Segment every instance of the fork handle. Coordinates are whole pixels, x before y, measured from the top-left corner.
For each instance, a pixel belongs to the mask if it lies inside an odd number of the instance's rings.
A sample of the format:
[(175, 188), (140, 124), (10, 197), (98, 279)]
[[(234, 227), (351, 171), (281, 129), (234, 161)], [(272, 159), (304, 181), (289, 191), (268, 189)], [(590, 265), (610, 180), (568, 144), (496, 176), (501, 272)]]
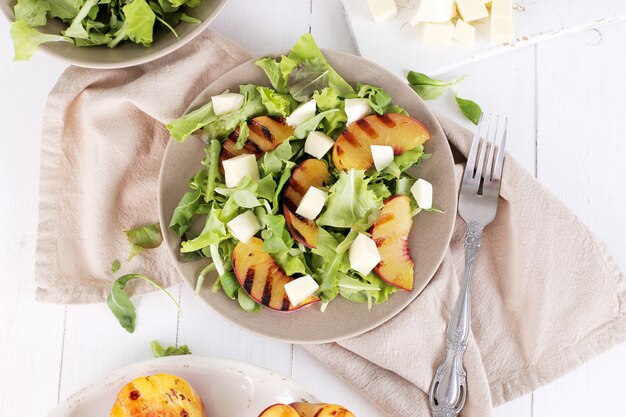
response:
[(466, 349), (471, 327), (470, 319), (471, 283), (475, 261), (480, 247), (480, 242), (483, 226), (477, 222), (469, 222), (465, 240), (465, 267), (464, 278), (447, 330), (447, 352), (445, 360), (437, 369), (430, 390), (429, 400), (433, 417), (456, 417), (463, 407), (467, 396), (466, 375), (462, 362), (463, 355)]

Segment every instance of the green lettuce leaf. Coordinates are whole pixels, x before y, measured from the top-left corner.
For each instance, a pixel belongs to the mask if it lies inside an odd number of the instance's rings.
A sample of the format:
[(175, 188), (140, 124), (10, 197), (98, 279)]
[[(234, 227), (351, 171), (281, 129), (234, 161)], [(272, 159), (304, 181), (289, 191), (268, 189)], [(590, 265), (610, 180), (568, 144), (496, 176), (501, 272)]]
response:
[(221, 209), (213, 207), (207, 217), (205, 225), (199, 236), (194, 239), (187, 241), (181, 243), (181, 252), (193, 252), (209, 246), (209, 245), (218, 243), (230, 237), (229, 233), (226, 230), (225, 223), (220, 220)]
[(97, 6), (98, 0), (86, 0), (76, 15), (73, 19), (70, 25), (63, 33), (63, 35), (68, 37), (80, 39), (89, 39), (89, 35), (83, 26), (83, 20), (85, 20), (93, 7)]
[(294, 107), (296, 102), (292, 99), (290, 95), (278, 93), (273, 89), (266, 87), (256, 87), (260, 94), (263, 105), (265, 106), (269, 115), (280, 117), (285, 117), (289, 115)]
[(130, 4), (125, 5), (123, 9), (126, 19), (124, 23), (126, 26), (126, 32), (129, 39), (133, 42), (143, 44), (143, 46), (150, 46), (153, 40), (153, 30), (156, 17), (155, 14), (145, 0), (133, 0)]
[(382, 206), (382, 198), (376, 195), (372, 190), (368, 189), (368, 180), (365, 178), (364, 171), (351, 170), (347, 172), (341, 172), (338, 181), (330, 188), (325, 210), (318, 219), (317, 224), (324, 226), (329, 226), (341, 228), (350, 228), (356, 223), (360, 221), (370, 212)]
[(276, 215), (272, 214), (267, 214), (267, 229), (262, 231), (263, 245), (263, 249), (266, 253), (273, 254), (288, 251), (292, 245), (292, 241), (291, 236), (286, 229), (284, 216), (279, 214)]
[(299, 139), (303, 139), (307, 137), (310, 132), (317, 129), (322, 120), (331, 115), (340, 111), (337, 109), (332, 109), (319, 113), (313, 117), (309, 119), (303, 123), (297, 126), (294, 132), (294, 136)]
[(213, 104), (210, 102), (201, 107), (167, 124), (166, 127), (170, 133), (171, 136), (177, 141), (181, 143), (185, 141), (189, 136), (213, 121), (217, 118), (213, 110)]
[(387, 108), (390, 104), (392, 99), (391, 95), (387, 93), (384, 89), (370, 85), (358, 83), (357, 86), (358, 94), (360, 97), (367, 98), (372, 109), (381, 115), (387, 113)]
[(15, 20), (19, 20), (24, 21), (29, 27), (45, 26), (47, 22), (47, 14), (50, 9), (50, 4), (48, 0), (18, 0), (17, 4), (14, 6)]
[(219, 172), (219, 158), (221, 150), (221, 145), (219, 141), (215, 140), (211, 140), (207, 148), (205, 148), (206, 156), (203, 164), (206, 166), (207, 178), (207, 183), (204, 192), (204, 201), (208, 203), (212, 201), (214, 197), (214, 192), (216, 180), (222, 176)]
[(244, 95), (244, 102), (242, 108), (236, 111), (225, 114), (218, 117), (208, 123), (203, 127), (204, 131), (207, 135), (208, 139), (216, 139), (220, 140), (224, 138), (234, 131), (237, 126), (251, 118), (266, 114), (267, 111), (262, 102), (261, 96), (255, 85), (248, 84), (240, 86), (240, 94)]
[(335, 90), (339, 96), (344, 97), (354, 96), (355, 92), (351, 85), (344, 80), (328, 63), (324, 57), (321, 51), (315, 42), (312, 35), (308, 33), (301, 37), (288, 54), (288, 58), (297, 62), (314, 61), (316, 60), (324, 64), (329, 71), (329, 86)]
[(73, 42), (70, 38), (63, 36), (47, 34), (41, 32), (28, 26), (28, 24), (22, 20), (18, 20), (11, 23), (10, 31), (14, 46), (15, 53), (14, 58), (15, 61), (25, 61), (29, 60), (40, 45), (47, 42)]
[(275, 59), (270, 57), (266, 57), (256, 61), (255, 64), (264, 70), (274, 89), (279, 93), (283, 94), (288, 92), (286, 80), (281, 71), (280, 62)]
[(347, 120), (347, 116), (344, 110), (343, 100), (341, 100), (334, 89), (328, 88), (323, 89), (323, 90), (315, 92), (313, 96), (320, 111), (323, 112), (335, 109), (339, 111), (327, 115), (322, 122), (324, 130), (329, 136), (333, 136), (339, 132), (344, 130)]
[(200, 204), (201, 196), (200, 190), (195, 190), (185, 194), (182, 198), (174, 211), (172, 218), (169, 225), (170, 229), (179, 236), (184, 235), (191, 225), (191, 220), (198, 210)]
[(237, 299), (241, 308), (246, 312), (257, 313), (261, 311), (261, 305), (251, 298), (243, 288), (239, 287), (237, 295)]
[(320, 91), (328, 86), (329, 80), (329, 71), (328, 66), (318, 60), (312, 60), (298, 63), (290, 72), (287, 80), (287, 84), (290, 94), (296, 101), (303, 102), (308, 101), (314, 92)]
[(50, 8), (50, 17), (57, 17), (65, 21), (71, 21), (78, 12), (83, 1), (77, 0), (49, 0)]
[(423, 145), (420, 145), (415, 148), (405, 152), (396, 156), (391, 164), (382, 171), (383, 176), (399, 178), (401, 173), (418, 164), (423, 159), (428, 159), (431, 154), (425, 154)]

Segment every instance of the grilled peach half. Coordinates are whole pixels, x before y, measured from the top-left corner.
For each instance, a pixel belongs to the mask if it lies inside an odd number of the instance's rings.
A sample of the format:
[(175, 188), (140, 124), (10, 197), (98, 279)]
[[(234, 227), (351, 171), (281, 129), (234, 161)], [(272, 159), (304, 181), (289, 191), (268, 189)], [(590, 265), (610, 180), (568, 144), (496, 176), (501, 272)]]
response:
[(413, 221), (411, 214), (410, 197), (401, 195), (390, 198), (385, 203), (378, 218), (371, 228), (370, 233), (377, 246), (381, 260), (374, 270), (380, 278), (392, 285), (408, 291), (413, 290), (414, 272), (414, 263), (409, 254), (408, 237)]
[(370, 145), (386, 145), (392, 147), (396, 156), (425, 143), (431, 136), (424, 125), (418, 121), (410, 117), (398, 114), (387, 114), (383, 115), (371, 115), (358, 120), (350, 125), (337, 139), (333, 148), (332, 160), (338, 170), (348, 170), (352, 169), (367, 170), (373, 166), (373, 162)]
[(291, 403), (291, 407), (296, 410), (298, 415), (301, 417), (355, 417), (354, 414), (345, 408), (339, 405), (320, 403), (321, 404), (302, 402)]
[(224, 171), (221, 162), (226, 159), (229, 159), (242, 154), (254, 154), (258, 159), (263, 153), (274, 149), (294, 134), (294, 129), (287, 125), (284, 118), (274, 118), (267, 116), (261, 116), (252, 119), (247, 122), (249, 130), (247, 141), (242, 149), (236, 149), (235, 146), (239, 137), (239, 127), (223, 142), (220, 157), (220, 170)]
[(317, 243), (318, 235), (318, 227), (316, 223), (297, 214), (296, 211), (304, 195), (312, 185), (318, 188), (322, 187), (329, 177), (329, 173), (326, 165), (323, 161), (316, 159), (307, 159), (294, 169), (290, 178), (286, 185), (283, 197), (283, 212), (287, 226), (293, 238), (297, 241), (310, 248), (315, 248)]
[(300, 417), (298, 413), (294, 408), (289, 405), (285, 404), (274, 404), (263, 411), (258, 417)]
[(234, 272), (240, 284), (251, 297), (258, 303), (274, 310), (285, 311), (294, 311), (306, 305), (321, 300), (316, 296), (310, 296), (297, 306), (291, 305), (285, 290), (285, 285), (295, 279), (286, 274), (270, 255), (263, 251), (263, 240), (253, 237), (247, 243), (239, 242), (233, 252), (232, 259)]

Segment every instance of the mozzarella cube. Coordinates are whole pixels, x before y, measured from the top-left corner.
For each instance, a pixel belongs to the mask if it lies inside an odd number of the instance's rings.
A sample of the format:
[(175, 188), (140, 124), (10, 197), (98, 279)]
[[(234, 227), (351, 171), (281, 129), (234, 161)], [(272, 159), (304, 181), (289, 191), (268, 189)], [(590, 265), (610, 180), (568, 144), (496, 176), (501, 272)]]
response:
[(394, 152), (392, 146), (380, 145), (370, 145), (371, 152), (375, 167), (377, 171), (381, 171), (387, 167), (393, 162), (394, 158)]
[(241, 242), (246, 243), (262, 228), (253, 212), (249, 210), (237, 216), (226, 224), (227, 225), (233, 236)]
[(490, 26), (491, 42), (494, 44), (499, 44), (508, 43), (513, 40), (513, 23), (512, 18), (502, 17), (498, 17), (492, 16), (491, 19)]
[(466, 22), (470, 22), (484, 18), (489, 16), (489, 13), (487, 9), (483, 0), (456, 0), (456, 4), (460, 15), (462, 19)]
[(359, 232), (359, 234), (351, 245), (349, 251), (349, 257), (350, 267), (364, 276), (368, 275), (379, 262), (380, 262), (381, 258), (375, 242), (369, 237)]
[(253, 180), (258, 181), (260, 177), (257, 163), (255, 155), (251, 154), (243, 154), (233, 158), (225, 160), (222, 162), (224, 170), (225, 183), (228, 188), (236, 187), (245, 176), (250, 176)]
[(323, 158), (326, 153), (334, 146), (334, 142), (332, 138), (322, 132), (318, 131), (311, 131), (306, 139), (304, 147), (304, 151), (308, 154), (313, 156), (318, 159)]
[(326, 201), (327, 196), (327, 192), (321, 190), (315, 187), (311, 186), (304, 195), (295, 213), (309, 220), (314, 220), (322, 210)]
[(422, 36), (422, 44), (429, 46), (450, 46), (452, 38), (454, 29), (454, 25), (450, 22), (444, 23), (425, 23)]
[(453, 18), (456, 14), (455, 0), (421, 0), (418, 6), (409, 19), (409, 23), (414, 26), (422, 22), (441, 23), (446, 22)]
[(297, 306), (314, 294), (318, 290), (319, 286), (315, 280), (309, 275), (304, 275), (304, 276), (297, 278), (290, 282), (284, 285), (285, 291), (292, 306)]
[(462, 43), (470, 45), (474, 43), (475, 39), (475, 34), (476, 30), (475, 27), (468, 23), (467, 23), (461, 19), (458, 19), (453, 32), (453, 37)]
[(376, 23), (385, 21), (390, 19), (396, 16), (398, 12), (396, 5), (395, 0), (368, 0), (369, 8), (374, 20)]
[(491, 13), (492, 19), (493, 17), (502, 18), (507, 18), (512, 19), (512, 0), (492, 0)]
[(423, 209), (432, 209), (433, 191), (432, 184), (427, 181), (420, 178), (413, 184), (410, 190), (418, 206)]
[(345, 99), (344, 104), (344, 109), (347, 116), (347, 126), (354, 122), (372, 113), (372, 110), (369, 104), (368, 99), (364, 98), (353, 98), (351, 99)]
[(315, 116), (316, 110), (316, 103), (314, 99), (311, 100), (298, 106), (286, 119), (287, 124), (293, 127), (296, 127)]
[(219, 116), (236, 111), (242, 108), (244, 101), (244, 97), (242, 94), (234, 93), (225, 93), (212, 97), (211, 99), (213, 106), (213, 110), (216, 116)]

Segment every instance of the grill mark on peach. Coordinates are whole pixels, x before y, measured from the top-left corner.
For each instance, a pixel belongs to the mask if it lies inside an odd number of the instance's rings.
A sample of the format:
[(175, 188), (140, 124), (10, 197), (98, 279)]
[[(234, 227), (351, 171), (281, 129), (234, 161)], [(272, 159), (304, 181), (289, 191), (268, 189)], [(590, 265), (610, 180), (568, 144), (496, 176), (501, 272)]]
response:
[(342, 135), (348, 143), (354, 146), (358, 145), (358, 141), (356, 137), (348, 130), (346, 130)]
[(260, 153), (262, 153), (262, 150), (255, 142), (248, 139), (245, 144), (244, 147), (246, 149), (249, 151), (250, 151), (255, 154)]
[(357, 126), (366, 133), (369, 137), (374, 138), (378, 137), (378, 133), (376, 131), (367, 120), (363, 119), (360, 119), (356, 121)]
[(339, 156), (342, 156), (344, 153), (344, 149), (341, 147), (337, 145), (335, 145), (336, 150), (336, 154)]
[(235, 156), (234, 154), (233, 154), (227, 149), (223, 147), (222, 150), (222, 159), (229, 159)]
[(286, 196), (285, 196), (283, 200), (284, 205), (286, 206), (288, 210), (294, 213), (297, 209), (297, 207), (295, 203), (290, 199)]
[(376, 221), (375, 226), (379, 226), (391, 221), (394, 220), (395, 216), (392, 214), (386, 214), (384, 215), (383, 215)]
[(281, 307), (281, 311), (288, 311), (289, 309), (290, 303), (287, 297), (285, 296), (283, 299)]
[(396, 124), (388, 115), (377, 115), (376, 117), (386, 126), (390, 128), (391, 128), (397, 125)]
[(385, 242), (386, 238), (376, 238), (378, 239), (374, 239), (374, 241), (377, 247), (381, 247)]
[(132, 400), (136, 400), (141, 396), (138, 390), (134, 390), (130, 392), (129, 398)]
[[(267, 279), (263, 290), (263, 295), (260, 303), (266, 306), (269, 306), (271, 299), (272, 284), (272, 280), (271, 279)], [(274, 273), (274, 271), (268, 271), (268, 277), (272, 275), (269, 275)]]
[(248, 124), (250, 130), (260, 136), (263, 136), (270, 141), (273, 142), (273, 136), (270, 130), (266, 127), (255, 120), (253, 118)]
[(306, 242), (306, 238), (304, 236), (298, 229), (295, 225), (292, 225), (291, 229), (296, 236), (295, 235), (296, 240), (303, 241), (301, 242)]
[(255, 267), (251, 265), (246, 272), (244, 283), (244, 288), (248, 293), (252, 293), (251, 292), (254, 281), (255, 275)]
[(293, 189), (301, 196), (305, 194), (308, 189), (309, 188), (304, 189), (306, 188), (296, 180), (292, 179), (287, 186)]

